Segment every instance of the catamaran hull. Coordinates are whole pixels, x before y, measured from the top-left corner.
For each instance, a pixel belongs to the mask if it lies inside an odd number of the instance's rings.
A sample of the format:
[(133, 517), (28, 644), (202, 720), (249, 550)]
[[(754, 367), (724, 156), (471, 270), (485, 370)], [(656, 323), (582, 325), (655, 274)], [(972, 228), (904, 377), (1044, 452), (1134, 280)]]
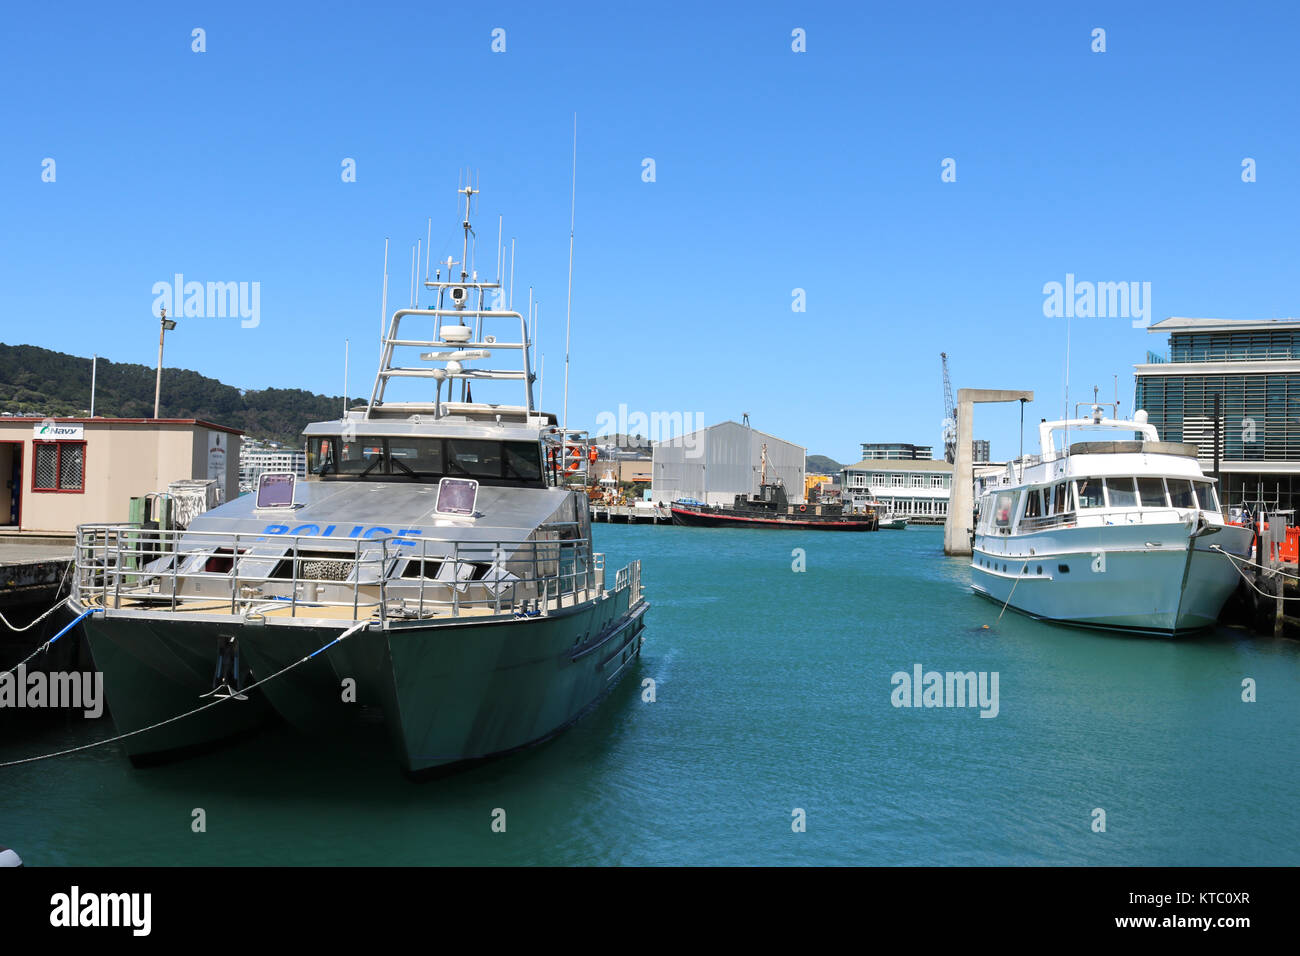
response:
[[(386, 631), (364, 630), (262, 688), (274, 709), (307, 733), (327, 730), (356, 713), (360, 704), (380, 707), (401, 766), (410, 774), (497, 755), (547, 739), (574, 722), (612, 688), (640, 653), (646, 601), (630, 607), (628, 589), (538, 617), (396, 624)], [(240, 643), (258, 673), (273, 673), (329, 643), (340, 630), (314, 627), (258, 627), (245, 630)], [(352, 680), (355, 691), (344, 694), (345, 682)]]
[[(222, 635), (234, 635), (237, 629), (205, 623), (160, 619), (109, 617), (97, 612), (83, 622), (94, 665), (104, 675), (104, 691), (117, 733), (126, 735), (189, 713), (212, 699), (201, 697), (212, 690)], [(192, 715), (127, 738), (121, 743), (134, 763), (145, 763), (164, 759), (256, 729), (272, 715), (264, 699), (254, 690), (246, 700), (229, 700)], [(241, 655), (239, 661), (240, 686), (248, 686), (253, 680), (248, 661)]]
[[(357, 718), (364, 704), (381, 708), (401, 766), (412, 773), (508, 752), (547, 739), (578, 719), (611, 689), (639, 655), (647, 601), (631, 605), (629, 588), (543, 616), (408, 624), (359, 631), (322, 654), (250, 692), (247, 700), (230, 700), (123, 741), (134, 763), (161, 759), (253, 729), (274, 712), (309, 732), (327, 732)], [(256, 624), (112, 617), (95, 614), (86, 620), (88, 639), (97, 668), (105, 674), (105, 693), (119, 733), (128, 733), (187, 714), (209, 701), (221, 638), (238, 637), (240, 685), (245, 687), (305, 658), (340, 636), (340, 626)]]
[[(1223, 607), (1241, 579), (1232, 559), (1210, 547), (1215, 544), (1234, 555), (1243, 556), (1249, 548), (1249, 530), (1226, 527), (1217, 533), (1192, 539), (1194, 546), (1189, 555), (1186, 527), (1177, 525), (1161, 527), (1145, 526), (1121, 541), (1114, 540), (1119, 528), (1107, 528), (1107, 545), (1090, 547), (1080, 538), (1097, 538), (1097, 529), (1077, 529), (1076, 535), (1055, 535), (1057, 544), (1071, 541), (1084, 547), (1068, 550), (1055, 550), (1044, 535), (1033, 554), (1004, 554), (976, 542), (972, 588), (980, 594), (1031, 616), (1052, 622), (1175, 637), (1214, 626)], [(1149, 547), (1147, 538), (1161, 538), (1168, 547)], [(1034, 542), (1027, 537), (1016, 540), (1018, 549)], [(1181, 531), (1181, 544), (1172, 538)]]

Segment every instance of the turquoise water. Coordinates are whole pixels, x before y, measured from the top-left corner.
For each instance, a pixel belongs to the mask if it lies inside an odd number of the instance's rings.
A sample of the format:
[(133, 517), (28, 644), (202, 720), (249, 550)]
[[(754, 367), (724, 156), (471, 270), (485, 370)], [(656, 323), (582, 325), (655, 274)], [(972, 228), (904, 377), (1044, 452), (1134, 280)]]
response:
[[(396, 768), (378, 725), (337, 741), (308, 740), (281, 726), (218, 753), (163, 767), (135, 771), (115, 747), (0, 772), (0, 843), (16, 847), (29, 864), (676, 864), (1300, 864), (1300, 644), (1229, 631), (1176, 643), (1065, 629), (1030, 621), (970, 594), (965, 560), (943, 558), (940, 528), (863, 535), (599, 525), (594, 532), (611, 568), (640, 555), (650, 610), (642, 661), (595, 712), (546, 745), (439, 780), (411, 784)], [(894, 708), (890, 675), (919, 663), (927, 670), (998, 672), (999, 714), (987, 720), (974, 708)], [(0, 761), (111, 735), (111, 725), (67, 721), (0, 738)], [(1258, 703), (1241, 702), (1241, 682), (1256, 680)], [(1106, 810), (1106, 833), (1091, 831), (1093, 808)], [(193, 809), (206, 811), (206, 833), (191, 832)], [(806, 812), (806, 832), (792, 832), (794, 809)], [(491, 830), (497, 808), (505, 810), (506, 832)], [(642, 681), (655, 681), (655, 703), (644, 702)], [(797, 548), (805, 550), (806, 572), (792, 571)]]

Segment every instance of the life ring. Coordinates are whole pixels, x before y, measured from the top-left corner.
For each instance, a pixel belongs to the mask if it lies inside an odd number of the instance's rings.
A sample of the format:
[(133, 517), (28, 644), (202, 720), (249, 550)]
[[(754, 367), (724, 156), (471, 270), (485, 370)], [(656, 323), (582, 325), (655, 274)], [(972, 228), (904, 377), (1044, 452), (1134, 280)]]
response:
[(580, 460), (571, 460), (565, 470), (565, 475), (571, 475), (578, 471), (580, 464)]
[(806, 505), (799, 505), (799, 510), (801, 513), (806, 512)]

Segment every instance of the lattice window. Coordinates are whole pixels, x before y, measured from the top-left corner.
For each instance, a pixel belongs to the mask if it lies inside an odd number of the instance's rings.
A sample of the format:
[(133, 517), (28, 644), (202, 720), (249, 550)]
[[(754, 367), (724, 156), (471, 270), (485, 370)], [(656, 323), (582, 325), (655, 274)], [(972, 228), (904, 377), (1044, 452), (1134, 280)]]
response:
[(38, 442), (34, 444), (35, 454), (35, 464), (33, 486), (35, 491), (65, 491), (82, 492), (84, 487), (84, 472), (85, 444), (81, 442)]
[(35, 449), (36, 455), (34, 485), (34, 489), (53, 489), (57, 487), (57, 444), (36, 444)]
[(80, 443), (60, 443), (59, 450), (59, 483), (58, 487), (62, 490), (81, 490), (83, 485), (84, 445)]

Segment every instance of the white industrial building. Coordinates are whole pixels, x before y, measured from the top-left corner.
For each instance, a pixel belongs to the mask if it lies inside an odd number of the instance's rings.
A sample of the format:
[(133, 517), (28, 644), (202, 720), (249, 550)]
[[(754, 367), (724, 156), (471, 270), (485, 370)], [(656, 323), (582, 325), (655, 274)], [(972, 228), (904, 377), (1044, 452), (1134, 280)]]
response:
[(804, 502), (806, 448), (778, 438), (743, 424), (727, 421), (684, 435), (652, 444), (651, 500), (666, 503), (679, 499), (692, 499), (709, 504), (733, 504), (736, 494), (755, 494), (759, 492), (763, 446), (766, 445), (767, 479), (769, 483), (782, 482), (790, 502)]

